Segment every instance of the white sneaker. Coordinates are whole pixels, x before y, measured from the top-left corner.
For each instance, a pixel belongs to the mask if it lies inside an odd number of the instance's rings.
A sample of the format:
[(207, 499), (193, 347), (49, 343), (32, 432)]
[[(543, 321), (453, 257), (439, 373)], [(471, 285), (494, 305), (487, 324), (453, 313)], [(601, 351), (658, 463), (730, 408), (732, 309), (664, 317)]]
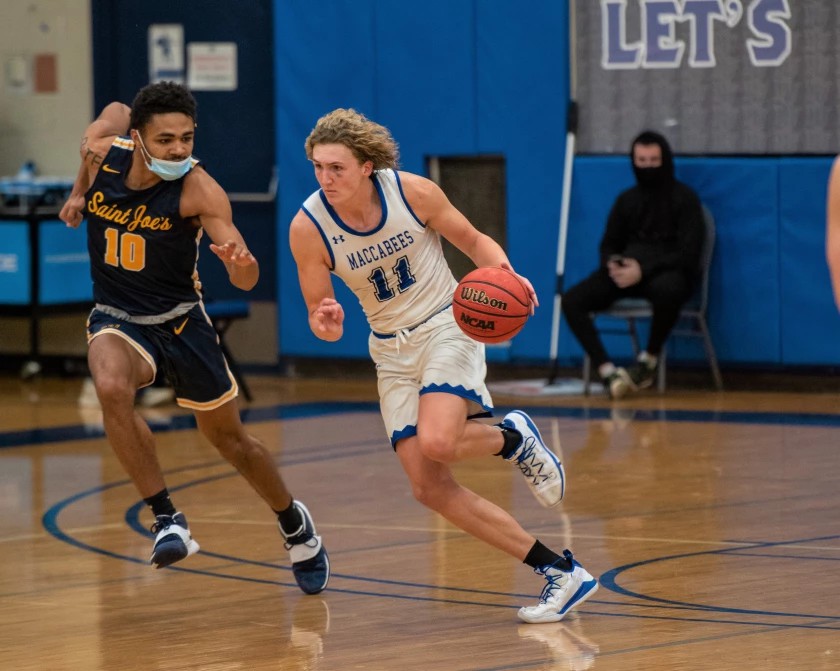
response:
[(544, 443), (536, 426), (527, 414), (518, 409), (507, 414), (501, 424), (506, 427), (514, 429), (522, 435), (522, 441), (515, 451), (507, 460), (516, 463), (538, 501), (545, 507), (553, 507), (563, 499), (565, 488), (565, 475), (563, 467), (559, 459)]
[(635, 390), (635, 386), (629, 374), (626, 369), (622, 367), (617, 367), (615, 371), (602, 380), (603, 386), (609, 398), (615, 400), (619, 400), (628, 394), (631, 390)]
[(200, 548), (198, 543), (192, 539), (186, 519), (183, 513), (178, 512), (173, 515), (156, 515), (156, 522), (152, 525), (151, 530), (156, 536), (150, 563), (159, 569), (172, 564), (198, 552)]
[(170, 403), (174, 401), (175, 397), (175, 390), (169, 387), (144, 387), (139, 394), (139, 405), (149, 408)]
[(552, 565), (534, 569), (536, 573), (545, 577), (547, 583), (541, 594), (538, 605), (531, 607), (523, 607), (518, 612), (519, 618), (528, 623), (543, 623), (560, 621), (573, 608), (581, 604), (596, 592), (598, 588), (598, 581), (584, 569), (573, 557), (571, 551), (565, 550), (564, 557), (572, 563), (572, 571), (564, 571)]
[(82, 408), (92, 408), (96, 409), (100, 408), (100, 405), (96, 391), (94, 382), (92, 378), (88, 377), (83, 381), (80, 393), (77, 399), (77, 404)]
[(284, 547), (288, 551), (292, 565), (292, 571), (298, 585), (302, 591), (308, 594), (318, 594), (326, 588), (330, 574), (329, 558), (321, 538), (317, 533), (312, 517), (306, 506), (300, 501), (295, 500), (294, 504), (301, 514), (302, 523), (298, 529), (291, 533), (286, 533), (278, 522), (280, 532), (284, 539)]

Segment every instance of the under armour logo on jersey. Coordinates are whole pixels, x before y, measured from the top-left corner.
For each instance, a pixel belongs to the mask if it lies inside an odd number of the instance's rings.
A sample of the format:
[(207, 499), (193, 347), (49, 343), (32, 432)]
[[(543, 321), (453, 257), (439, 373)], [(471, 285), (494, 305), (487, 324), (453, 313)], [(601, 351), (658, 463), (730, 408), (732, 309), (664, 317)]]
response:
[(345, 241), (343, 234), (339, 234), (338, 236), (332, 236), (332, 240), (334, 244), (338, 244)]

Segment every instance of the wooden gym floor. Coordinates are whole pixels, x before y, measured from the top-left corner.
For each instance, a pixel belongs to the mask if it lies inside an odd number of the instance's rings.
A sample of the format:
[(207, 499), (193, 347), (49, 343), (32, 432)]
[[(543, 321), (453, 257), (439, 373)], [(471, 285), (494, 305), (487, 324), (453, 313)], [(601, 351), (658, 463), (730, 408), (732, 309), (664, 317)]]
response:
[(665, 397), (650, 393), (612, 404), (601, 398), (565, 397), (517, 398), (495, 395), (499, 411), (519, 406), (532, 413), (546, 440), (562, 453), (568, 476), (567, 496), (559, 510), (541, 509), (515, 469), (495, 458), (457, 465), (462, 483), (502, 505), (550, 547), (569, 547), (602, 585), (597, 594), (560, 624), (519, 625), (515, 609), (535, 602), (543, 583), (527, 567), (463, 534), (417, 504), (383, 434), (372, 379), (287, 379), (251, 376), (255, 402), (241, 405), (247, 426), (273, 451), (294, 494), (310, 507), (330, 553), (333, 575), (327, 592), (305, 596), (294, 585), (273, 517), (247, 485), (195, 431), (190, 416), (174, 406), (142, 410), (157, 432), (159, 452), (176, 505), (186, 513), (203, 551), (173, 568), (157, 571), (148, 567), (150, 517), (104, 440), (98, 411), (77, 407), (80, 379), (0, 380), (0, 669), (66, 671), (244, 670), (563, 671), (751, 670), (774, 668), (826, 671), (840, 668), (840, 417), (837, 394), (670, 391)]

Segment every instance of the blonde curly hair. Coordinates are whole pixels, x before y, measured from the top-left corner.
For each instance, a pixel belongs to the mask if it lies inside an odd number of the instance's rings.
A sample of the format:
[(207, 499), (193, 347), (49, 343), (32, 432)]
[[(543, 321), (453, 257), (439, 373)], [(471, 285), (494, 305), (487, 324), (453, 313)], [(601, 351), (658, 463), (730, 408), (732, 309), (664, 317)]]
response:
[(307, 158), (311, 161), (314, 147), (318, 144), (341, 144), (347, 147), (361, 163), (371, 161), (375, 170), (388, 168), (395, 169), (399, 166), (399, 150), (398, 145), (387, 128), (370, 120), (354, 109), (339, 108), (321, 117), (307, 138), (305, 144)]

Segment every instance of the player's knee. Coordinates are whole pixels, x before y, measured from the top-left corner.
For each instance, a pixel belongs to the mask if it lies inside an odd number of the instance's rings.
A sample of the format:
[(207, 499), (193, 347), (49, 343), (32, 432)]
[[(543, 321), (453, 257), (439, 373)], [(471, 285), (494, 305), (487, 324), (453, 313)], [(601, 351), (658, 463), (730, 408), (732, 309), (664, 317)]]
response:
[(456, 445), (454, 437), (433, 429), (418, 431), (418, 443), (419, 451), (427, 458), (433, 461), (444, 463), (448, 463), (457, 460)]
[(432, 510), (438, 511), (443, 507), (447, 498), (447, 489), (445, 483), (438, 480), (427, 479), (420, 481), (412, 481), (412, 493), (415, 499), (424, 506)]
[(101, 405), (105, 408), (118, 405), (133, 405), (136, 392), (135, 387), (125, 378), (113, 376), (99, 376), (95, 381), (95, 387), (97, 395)]
[(210, 433), (206, 436), (224, 458), (238, 468), (242, 464), (248, 461), (250, 453), (254, 448), (248, 436), (240, 432), (222, 430), (218, 430)]

